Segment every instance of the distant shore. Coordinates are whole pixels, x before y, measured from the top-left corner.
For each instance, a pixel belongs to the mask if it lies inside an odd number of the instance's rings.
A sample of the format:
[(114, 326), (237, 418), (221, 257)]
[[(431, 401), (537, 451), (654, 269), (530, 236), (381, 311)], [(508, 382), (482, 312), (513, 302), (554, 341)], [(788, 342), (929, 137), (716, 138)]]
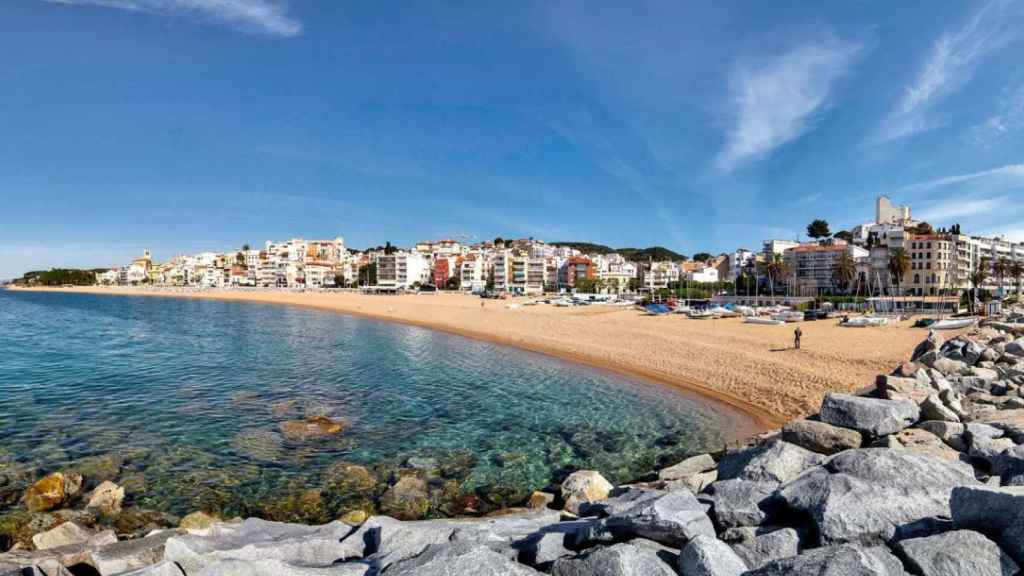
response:
[(751, 326), (737, 319), (691, 320), (681, 317), (649, 317), (631, 309), (596, 306), (581, 308), (559, 308), (548, 306), (506, 308), (523, 300), (485, 300), (461, 294), (374, 296), (352, 293), (227, 290), (191, 291), (155, 288), (83, 287), (19, 289), (26, 290), (113, 295), (173, 297), (226, 300), (302, 306), (424, 327), (529, 350), (678, 388), (738, 413), (736, 438), (779, 426), (781, 422), (813, 411), (827, 391), (852, 391), (871, 384), (875, 375), (904, 360), (925, 334), (904, 324), (889, 327), (866, 329), (840, 328), (833, 320), (803, 323), (803, 350), (797, 351), (791, 348), (792, 326)]

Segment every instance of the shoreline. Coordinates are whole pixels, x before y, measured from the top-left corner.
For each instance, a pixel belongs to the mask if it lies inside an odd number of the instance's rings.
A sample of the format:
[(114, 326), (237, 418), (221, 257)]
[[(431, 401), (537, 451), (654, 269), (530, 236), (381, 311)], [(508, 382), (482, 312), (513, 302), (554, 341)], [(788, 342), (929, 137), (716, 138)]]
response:
[(902, 326), (879, 329), (842, 329), (829, 322), (804, 323), (805, 347), (798, 354), (790, 348), (791, 327), (753, 327), (736, 320), (695, 321), (682, 318), (648, 318), (634, 311), (595, 306), (575, 310), (544, 306), (510, 309), (505, 306), (524, 300), (485, 301), (463, 294), (380, 296), (349, 293), (225, 290), (193, 291), (153, 288), (78, 287), (74, 288), (18, 288), (13, 290), (104, 295), (171, 297), (296, 306), (409, 325), (513, 347), (673, 388), (691, 395), (736, 418), (736, 429), (729, 434), (737, 440), (774, 428), (789, 419), (808, 413), (828, 391), (852, 391), (870, 384), (871, 374), (907, 355), (923, 334)]

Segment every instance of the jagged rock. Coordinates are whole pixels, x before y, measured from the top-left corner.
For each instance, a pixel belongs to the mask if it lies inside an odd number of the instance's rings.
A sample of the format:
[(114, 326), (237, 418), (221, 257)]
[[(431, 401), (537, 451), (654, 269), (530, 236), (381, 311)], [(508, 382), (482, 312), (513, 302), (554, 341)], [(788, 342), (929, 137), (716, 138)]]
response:
[(197, 530), (204, 530), (223, 521), (219, 518), (201, 511), (196, 511), (184, 516), (179, 523), (179, 529), (188, 531)]
[(748, 570), (747, 564), (726, 544), (711, 536), (697, 536), (684, 548), (679, 557), (678, 565), (679, 571), (683, 576), (739, 576)]
[(993, 464), (1001, 453), (1008, 449), (1013, 448), (1017, 445), (1009, 438), (996, 438), (994, 439), (983, 436), (976, 436), (971, 438), (969, 454), (972, 458)]
[(962, 405), (961, 398), (956, 392), (951, 389), (939, 392), (940, 398), (946, 406), (956, 414), (961, 421), (965, 420), (970, 416)]
[(967, 373), (968, 367), (964, 362), (943, 357), (939, 357), (932, 363), (932, 367), (938, 371), (943, 375), (948, 377)]
[[(362, 563), (342, 564), (327, 567), (311, 567), (289, 563), (278, 559), (250, 560), (227, 559), (216, 561), (207, 566), (196, 575), (199, 576), (363, 576), (369, 574), (370, 567)], [(424, 574), (437, 574), (437, 572), (424, 572)], [(480, 572), (485, 575), (489, 572)]]
[(339, 435), (346, 429), (345, 423), (320, 415), (308, 417), (302, 420), (292, 420), (283, 422), (278, 426), (282, 435), (290, 440), (297, 441), (303, 441)]
[(105, 480), (93, 490), (88, 500), (86, 508), (104, 517), (113, 517), (119, 515), (122, 510), (122, 505), (125, 495), (125, 490), (109, 480)]
[(833, 425), (853, 429), (874, 436), (882, 436), (900, 431), (916, 422), (920, 414), (918, 404), (908, 400), (885, 400), (832, 393), (827, 395), (822, 405), (820, 417), (824, 421)]
[(995, 576), (1014, 575), (1018, 573), (1018, 565), (993, 542), (980, 533), (966, 530), (959, 530), (924, 538), (907, 539), (896, 544), (896, 551), (905, 561), (907, 566), (913, 573), (925, 576)]
[(593, 515), (610, 516), (622, 513), (636, 506), (642, 502), (651, 502), (663, 496), (668, 491), (639, 487), (631, 487), (621, 492), (616, 491), (615, 495), (607, 499), (587, 506), (583, 508), (584, 515)]
[(782, 438), (787, 442), (821, 454), (830, 455), (849, 449), (861, 447), (863, 440), (861, 434), (854, 430), (833, 426), (824, 422), (808, 420), (794, 420), (784, 425), (782, 429)]
[(970, 369), (970, 375), (988, 382), (992, 382), (999, 379), (999, 373), (995, 370), (975, 366)]
[(894, 376), (879, 375), (876, 381), (876, 387), (883, 398), (891, 400), (912, 400), (918, 404), (934, 392), (929, 382), (923, 382), (915, 378), (906, 378)]
[(92, 552), (93, 563), (102, 575), (117, 574), (131, 570), (140, 569), (163, 560), (166, 541), (178, 533), (173, 530), (165, 530), (148, 535), (143, 538), (126, 540), (100, 548)]
[(936, 435), (923, 429), (909, 428), (884, 438), (897, 442), (902, 448), (948, 460), (958, 460), (961, 456), (959, 452), (949, 447)]
[(778, 496), (791, 508), (808, 514), (816, 527), (823, 545), (846, 543), (874, 544), (892, 539), (900, 527), (935, 517), (949, 516), (949, 496), (954, 487), (978, 484), (969, 465), (960, 462), (943, 460), (906, 450), (869, 448), (847, 451), (834, 456), (823, 466), (809, 472), (779, 489)]
[(659, 479), (669, 481), (681, 480), (715, 469), (716, 464), (713, 458), (708, 454), (701, 454), (686, 459), (676, 465), (663, 469), (658, 473)]
[(65, 522), (47, 531), (36, 534), (32, 538), (33, 544), (37, 550), (44, 550), (94, 542), (101, 544), (116, 542), (116, 537), (109, 531), (98, 534), (74, 522)]
[(565, 504), (565, 509), (573, 513), (578, 513), (581, 504), (587, 504), (607, 499), (613, 487), (598, 471), (588, 470), (580, 470), (569, 475), (561, 486), (561, 494)]
[(575, 556), (573, 551), (566, 547), (567, 532), (541, 532), (529, 538), (519, 546), (522, 559), (529, 564), (540, 567), (549, 565), (560, 558)]
[(164, 561), (132, 571), (118, 574), (118, 576), (186, 576), (179, 566), (172, 562)]
[(535, 509), (543, 509), (553, 504), (556, 495), (540, 491), (534, 491), (531, 495), (528, 501), (528, 507)]
[(551, 574), (555, 576), (675, 576), (675, 570), (668, 564), (652, 549), (629, 543), (622, 543), (611, 546), (595, 548), (576, 558), (557, 560), (552, 567)]
[(774, 561), (759, 569), (748, 572), (745, 576), (907, 576), (901, 562), (884, 546), (866, 548), (848, 544), (810, 550), (798, 556)]
[(719, 478), (717, 470), (711, 470), (706, 472), (695, 474), (686, 478), (678, 480), (666, 482), (664, 488), (665, 490), (672, 491), (680, 489), (686, 489), (696, 494), (702, 492)]
[(310, 526), (272, 522), (251, 518), (241, 523), (215, 525), (204, 535), (178, 535), (166, 540), (165, 559), (175, 561), (188, 573), (197, 572), (210, 563), (221, 559), (263, 560), (274, 559), (300, 563), (310, 566), (327, 566), (344, 556), (346, 548), (341, 541), (352, 529), (339, 521), (321, 526)]
[(380, 499), (380, 509), (389, 515), (402, 520), (414, 520), (424, 517), (429, 509), (430, 503), (426, 482), (422, 479), (414, 476), (404, 476), (397, 483), (389, 488)]
[(1000, 488), (985, 486), (965, 486), (953, 489), (950, 504), (952, 521), (958, 529), (973, 529), (995, 537), (1004, 550), (1020, 565), (1024, 565), (1024, 487), (1006, 487)]
[(940, 421), (929, 420), (919, 424), (920, 428), (928, 431), (936, 435), (944, 442), (952, 448), (961, 452), (967, 451), (968, 447), (966, 441), (963, 436), (966, 428), (963, 424)]
[(751, 569), (757, 569), (772, 561), (797, 555), (799, 550), (800, 537), (796, 530), (791, 528), (786, 528), (755, 536), (732, 545), (733, 550), (745, 563)]
[(991, 461), (993, 473), (1001, 476), (1005, 485), (1021, 485), (1017, 482), (1024, 479), (1024, 445), (1016, 445), (1008, 448), (999, 454)]
[(774, 439), (758, 445), (727, 453), (718, 464), (718, 477), (723, 480), (740, 479), (762, 482), (782, 483), (793, 479), (805, 470), (822, 462), (823, 456), (779, 439)]
[(1012, 342), (1006, 344), (1004, 349), (1004, 353), (1020, 357), (1024, 357), (1024, 336)]
[(920, 404), (921, 418), (930, 421), (941, 421), (957, 423), (960, 422), (959, 416), (942, 402), (938, 394), (931, 394)]
[(940, 336), (934, 332), (930, 332), (927, 338), (918, 344), (915, 348), (912, 354), (911, 361), (916, 362), (922, 361), (922, 358), (929, 354), (931, 354), (933, 358), (943, 344), (941, 336)]
[(1024, 409), (1018, 409), (1016, 410), (1007, 410), (991, 412), (980, 416), (976, 421), (980, 423), (988, 424), (1002, 430), (1017, 443), (1024, 443)]
[(76, 473), (69, 473), (55, 472), (38, 481), (27, 490), (25, 496), (26, 507), (33, 512), (43, 512), (55, 509), (72, 502), (80, 496), (83, 482), (82, 476)]
[(712, 502), (712, 512), (718, 525), (725, 528), (745, 526), (757, 526), (764, 523), (768, 518), (768, 505), (769, 499), (778, 487), (779, 483), (769, 482), (757, 482), (739, 479), (717, 481), (709, 487), (707, 498)]
[(654, 498), (642, 500), (625, 510), (610, 516), (606, 520), (606, 525), (613, 531), (652, 540), (668, 546), (679, 548), (683, 546), (690, 540), (700, 534), (715, 536), (714, 528), (701, 503), (689, 492), (681, 490), (662, 494)]

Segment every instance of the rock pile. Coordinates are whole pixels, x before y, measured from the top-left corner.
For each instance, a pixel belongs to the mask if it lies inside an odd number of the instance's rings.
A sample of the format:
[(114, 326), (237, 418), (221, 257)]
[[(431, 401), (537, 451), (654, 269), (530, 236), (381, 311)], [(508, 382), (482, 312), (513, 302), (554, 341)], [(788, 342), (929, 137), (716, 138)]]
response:
[[(404, 521), (383, 516), (311, 526), (251, 519), (226, 522), (204, 515), (192, 515), (176, 529), (155, 531), (140, 539), (113, 542), (114, 534), (93, 531), (69, 521), (36, 536), (36, 551), (18, 550), (0, 555), (0, 574), (129, 574), (138, 576), (255, 575), (430, 575), (687, 576), (863, 575), (868, 576), (1011, 576), (1023, 574), (1024, 554), (1024, 338), (992, 326), (943, 342), (933, 334), (917, 348), (911, 361), (878, 378), (874, 388), (860, 395), (828, 394), (819, 413), (759, 437), (745, 447), (718, 454), (699, 454), (660, 471), (655, 480), (615, 488), (596, 471), (578, 471), (566, 478), (558, 494), (534, 494), (529, 501), (537, 507), (482, 518)], [(52, 477), (27, 497), (32, 506), (53, 508), (79, 495), (80, 480)], [(105, 484), (88, 497), (90, 509), (117, 510), (124, 492)], [(394, 499), (411, 497), (417, 487), (411, 485)]]

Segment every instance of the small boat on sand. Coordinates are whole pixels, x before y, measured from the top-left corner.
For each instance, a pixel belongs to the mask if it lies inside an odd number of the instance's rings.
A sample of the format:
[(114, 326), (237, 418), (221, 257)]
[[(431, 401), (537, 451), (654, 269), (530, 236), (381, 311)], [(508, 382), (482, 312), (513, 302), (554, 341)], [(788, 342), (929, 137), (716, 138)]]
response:
[(973, 326), (978, 320), (976, 317), (967, 317), (965, 318), (953, 318), (936, 321), (929, 326), (930, 329), (937, 330), (952, 330), (966, 328)]
[(744, 318), (744, 323), (748, 324), (765, 325), (784, 325), (786, 321), (782, 320), (778, 320), (768, 317), (752, 316), (748, 316)]
[(862, 316), (864, 317), (847, 318), (840, 322), (840, 326), (849, 327), (875, 327), (888, 325), (889, 319), (884, 317)]
[(711, 319), (715, 318), (715, 314), (710, 310), (698, 310), (692, 309), (687, 313), (687, 317), (691, 319)]

